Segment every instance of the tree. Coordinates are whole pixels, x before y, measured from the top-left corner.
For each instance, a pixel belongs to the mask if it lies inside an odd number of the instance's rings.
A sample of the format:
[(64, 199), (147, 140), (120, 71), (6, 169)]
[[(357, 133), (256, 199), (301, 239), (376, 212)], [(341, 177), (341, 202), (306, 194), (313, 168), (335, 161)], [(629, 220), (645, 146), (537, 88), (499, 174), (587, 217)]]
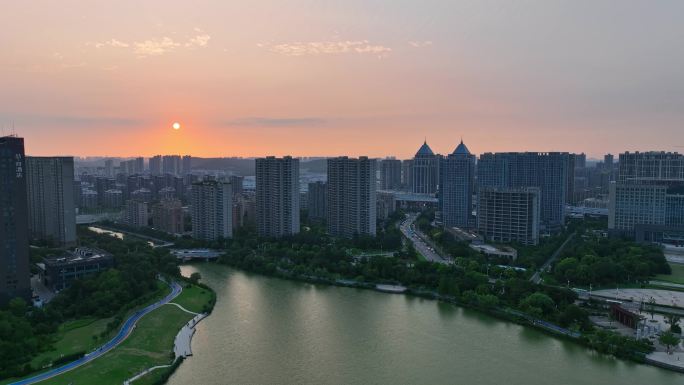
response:
[(681, 329), (679, 325), (678, 325), (681, 319), (678, 315), (670, 314), (665, 317), (665, 322), (670, 325), (670, 331), (674, 333), (681, 333)]
[(677, 336), (673, 333), (668, 331), (661, 334), (659, 338), (659, 342), (664, 345), (666, 346), (668, 354), (672, 354), (671, 349), (671, 347), (678, 345), (680, 340), (678, 336)]
[(555, 304), (552, 298), (545, 294), (540, 292), (535, 293), (531, 294), (525, 298), (520, 302), (520, 307), (529, 313), (535, 316), (545, 316), (551, 314), (555, 308)]
[(200, 273), (199, 272), (195, 272), (190, 275), (189, 279), (192, 284), (197, 284), (201, 279), (202, 278)]

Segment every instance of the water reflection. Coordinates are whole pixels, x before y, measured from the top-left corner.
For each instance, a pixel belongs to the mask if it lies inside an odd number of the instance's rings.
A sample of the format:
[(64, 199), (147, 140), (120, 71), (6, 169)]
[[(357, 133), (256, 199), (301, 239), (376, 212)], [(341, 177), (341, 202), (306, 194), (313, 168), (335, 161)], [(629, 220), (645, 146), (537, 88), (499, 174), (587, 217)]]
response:
[(120, 232), (116, 232), (114, 231), (108, 230), (93, 226), (89, 226), (88, 229), (96, 233), (101, 234), (107, 234), (109, 235), (123, 240), (124, 238), (124, 234)]
[(199, 270), (204, 282), (217, 290), (217, 303), (213, 314), (201, 324), (193, 341), (194, 356), (184, 361), (169, 381), (170, 385), (192, 384), (221, 385), (230, 383), (241, 384), (451, 384), (458, 383), (483, 385), (518, 384), (542, 385), (551, 384), (571, 384), (575, 385), (614, 384), (628, 385), (681, 383), (681, 375), (642, 365), (635, 365), (596, 354), (578, 345), (546, 335), (536, 330), (501, 321), (474, 311), (416, 297), (380, 293), (365, 290), (299, 283), (247, 274), (217, 265), (202, 264), (181, 267), (185, 275)]

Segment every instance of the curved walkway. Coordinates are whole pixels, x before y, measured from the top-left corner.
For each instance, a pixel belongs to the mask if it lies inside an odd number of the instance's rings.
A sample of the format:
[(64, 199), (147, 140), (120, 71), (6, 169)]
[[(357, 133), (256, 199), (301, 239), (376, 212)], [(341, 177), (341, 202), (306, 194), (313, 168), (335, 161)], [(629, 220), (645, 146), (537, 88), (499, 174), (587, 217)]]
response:
[(195, 332), (195, 326), (203, 319), (209, 315), (206, 313), (195, 313), (188, 310), (176, 303), (170, 302), (166, 305), (174, 305), (184, 311), (195, 315), (178, 333), (174, 341), (174, 353), (175, 357), (172, 363), (167, 365), (159, 365), (146, 369), (123, 382), (124, 385), (128, 385), (149, 373), (156, 370), (170, 367), (174, 365), (178, 359), (184, 359), (187, 357), (192, 355), (191, 342)]
[(179, 304), (174, 302), (170, 302), (166, 304), (169, 305), (173, 305), (177, 307), (181, 310), (190, 314), (197, 315), (201, 314), (199, 313), (193, 312), (185, 308)]
[(176, 298), (182, 292), (182, 288), (177, 282), (173, 282), (169, 284), (172, 290), (166, 297), (157, 302), (137, 311), (125, 321), (118, 334), (108, 342), (92, 352), (75, 361), (28, 378), (11, 383), (10, 385), (23, 385), (34, 384), (72, 370), (96, 359), (110, 351), (127, 339), (134, 329), (138, 321), (145, 315)]
[(158, 369), (168, 368), (172, 366), (176, 361), (178, 358), (177, 356), (172, 363), (167, 365), (162, 365), (156, 366), (146, 369), (140, 373), (131, 378), (124, 381), (122, 385), (128, 385), (149, 373)]

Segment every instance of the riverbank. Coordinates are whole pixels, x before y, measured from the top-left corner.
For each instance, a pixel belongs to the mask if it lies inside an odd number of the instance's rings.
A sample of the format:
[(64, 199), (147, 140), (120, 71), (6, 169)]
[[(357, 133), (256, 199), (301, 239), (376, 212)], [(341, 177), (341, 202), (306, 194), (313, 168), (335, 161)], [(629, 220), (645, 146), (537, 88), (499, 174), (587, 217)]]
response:
[[(596, 329), (590, 333), (583, 334), (576, 330), (570, 330), (530, 315), (515, 309), (497, 306), (482, 306), (476, 303), (465, 302), (453, 296), (442, 295), (435, 291), (408, 287), (404, 289), (403, 285), (401, 292), (409, 295), (438, 301), (477, 311), (502, 320), (512, 322), (523, 326), (530, 327), (556, 337), (569, 340), (593, 351), (642, 364), (649, 364), (645, 357), (648, 352), (636, 350), (638, 348), (643, 349), (642, 343), (631, 338), (621, 336), (603, 329)], [(281, 269), (276, 269), (274, 274), (266, 274), (226, 264), (231, 267), (257, 274), (289, 280), (319, 284), (357, 288), (386, 293), (387, 282), (364, 282), (348, 279), (339, 279), (335, 280), (312, 275), (298, 275), (292, 272)], [(393, 289), (390, 293), (397, 293)]]
[(519, 384), (542, 385), (552, 383), (580, 385), (611, 384), (634, 385), (679, 383), (681, 374), (596, 353), (564, 338), (551, 338), (540, 331), (510, 322), (502, 322), (483, 313), (443, 302), (425, 299), (412, 295), (388, 295), (373, 291), (273, 278), (211, 263), (197, 263), (180, 267), (185, 277), (195, 272), (202, 274), (202, 282), (214, 288), (217, 294), (217, 302), (211, 317), (203, 320), (193, 341), (193, 358), (184, 361), (169, 379), (167, 385), (283, 384), (294, 383), (301, 385), (345, 385), (444, 384), (467, 381), (479, 385)]
[[(115, 343), (108, 343), (107, 348), (88, 353), (84, 358), (68, 364), (70, 370), (57, 373), (42, 380), (40, 384), (82, 384), (119, 385), (127, 379), (147, 368), (171, 363), (170, 356), (174, 354), (174, 341), (179, 332), (200, 312), (211, 312), (216, 298), (213, 290), (202, 285), (193, 285), (183, 282), (184, 289), (178, 295), (146, 312), (139, 310), (134, 312), (135, 322), (130, 319), (125, 323), (132, 326), (128, 329), (122, 328), (123, 338)], [(134, 384), (156, 383), (141, 379)], [(18, 380), (8, 380), (0, 384), (14, 383)], [(19, 383), (30, 383), (19, 379)]]

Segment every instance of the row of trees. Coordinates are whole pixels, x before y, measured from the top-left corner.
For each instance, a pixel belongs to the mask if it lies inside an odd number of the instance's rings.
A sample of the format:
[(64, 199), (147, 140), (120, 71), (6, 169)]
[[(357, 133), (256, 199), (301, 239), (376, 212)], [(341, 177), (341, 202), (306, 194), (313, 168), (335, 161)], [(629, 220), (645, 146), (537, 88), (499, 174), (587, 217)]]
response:
[[(251, 234), (238, 234), (226, 243), (225, 253), (220, 262), (239, 268), (264, 274), (295, 278), (315, 278), (333, 281), (341, 279), (365, 282), (402, 284), (417, 291), (436, 292), (459, 302), (482, 308), (507, 307), (524, 311), (536, 317), (584, 331), (590, 327), (586, 312), (573, 304), (576, 296), (572, 291), (549, 287), (540, 287), (528, 282), (524, 272), (489, 265), (485, 257), (461, 242), (456, 241), (449, 233), (441, 232), (433, 238), (456, 259), (454, 265), (446, 265), (412, 259), (411, 246), (395, 253), (395, 257), (356, 257), (348, 252), (349, 248), (378, 249), (379, 244), (388, 239), (387, 234), (398, 230), (391, 224), (376, 238), (343, 240), (330, 238), (313, 228), (310, 233), (282, 240), (259, 241)], [(488, 276), (502, 278), (491, 284)], [(401, 246), (400, 240), (392, 245)]]

